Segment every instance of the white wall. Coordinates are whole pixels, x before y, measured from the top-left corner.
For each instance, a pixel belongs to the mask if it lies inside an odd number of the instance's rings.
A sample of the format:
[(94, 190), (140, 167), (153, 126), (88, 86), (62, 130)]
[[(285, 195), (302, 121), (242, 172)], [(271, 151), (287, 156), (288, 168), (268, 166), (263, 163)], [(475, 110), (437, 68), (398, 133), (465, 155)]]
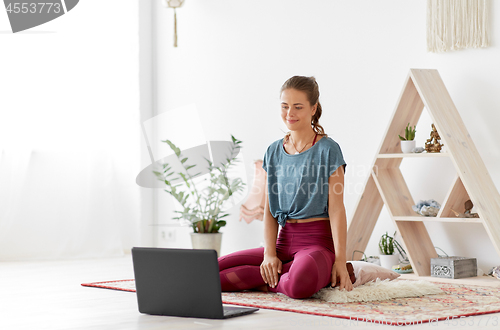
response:
[[(345, 204), (349, 221), (385, 131), (410, 68), (433, 68), (439, 71), (497, 188), (500, 188), (500, 152), (496, 142), (500, 137), (497, 125), (500, 120), (500, 70), (498, 41), (500, 28), (495, 22), (500, 16), (500, 6), (491, 6), (491, 47), (438, 54), (426, 52), (426, 1), (416, 0), (341, 1), (325, 0), (304, 1), (290, 0), (261, 1), (207, 0), (186, 0), (185, 5), (177, 11), (179, 48), (173, 48), (173, 11), (162, 7), (160, 1), (153, 1), (156, 56), (157, 114), (188, 104), (196, 103), (210, 140), (227, 139), (231, 133), (243, 142), (247, 179), (250, 184), (253, 176), (253, 160), (262, 158), (268, 145), (283, 136), (286, 128), (279, 115), (279, 90), (283, 82), (293, 75), (314, 75), (319, 83), (324, 112), (320, 121), (328, 134), (341, 145), (347, 163)], [(500, 259), (480, 224), (426, 224), (435, 245), (445, 250), (450, 255), (472, 256), (478, 258), (479, 267), (485, 270), (500, 263)], [(441, 160), (427, 160), (423, 163), (403, 161), (402, 169), (415, 200), (434, 198), (441, 202), (451, 183), (453, 166)], [(257, 221), (250, 224), (237, 221), (239, 208), (235, 207), (224, 233), (222, 254), (259, 245), (262, 240), (262, 223)], [(377, 242), (382, 232), (395, 230), (384, 208), (366, 251), (370, 254), (377, 254)], [(167, 222), (173, 205), (167, 201), (166, 193), (158, 192), (158, 223)], [(417, 128), (417, 141), (421, 146), (431, 130), (429, 117), (425, 113)], [(189, 228), (177, 229), (175, 243), (160, 242), (160, 245), (189, 247)], [(186, 134), (190, 134), (188, 117), (186, 119)]]
[[(155, 29), (153, 29), (153, 2), (138, 0), (139, 40), (139, 82), (140, 124), (155, 116), (156, 112), (155, 99), (156, 92), (155, 79), (155, 73), (153, 69), (153, 64), (155, 61), (155, 49), (153, 41)], [(141, 202), (140, 206), (141, 218), (140, 242), (142, 246), (152, 246), (156, 245), (156, 233), (153, 224), (156, 218), (156, 197), (158, 192), (154, 189), (144, 188), (140, 188), (140, 196)], [(151, 159), (144, 133), (141, 126), (141, 153), (140, 157), (141, 169), (145, 168), (151, 164)]]
[[(140, 169), (139, 90), (139, 32), (138, 1), (119, 2), (115, 0), (99, 1), (80, 1), (76, 7), (63, 16), (29, 30), (12, 34), (6, 10), (0, 9), (0, 260), (14, 260), (97, 257), (122, 255), (140, 242), (139, 189), (134, 181)], [(119, 4), (119, 15), (115, 13)]]

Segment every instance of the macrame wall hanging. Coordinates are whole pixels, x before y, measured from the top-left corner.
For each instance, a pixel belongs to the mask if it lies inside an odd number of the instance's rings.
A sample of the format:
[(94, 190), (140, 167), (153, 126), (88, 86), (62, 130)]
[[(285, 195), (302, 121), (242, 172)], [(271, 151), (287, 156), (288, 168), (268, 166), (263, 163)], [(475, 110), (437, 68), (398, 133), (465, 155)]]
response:
[(488, 33), (489, 25), (488, 18), (489, 0), (428, 0), (427, 5), (427, 50), (431, 52), (443, 52), (467, 48), (472, 48), (485, 47), (489, 46), (489, 38)]
[(163, 0), (163, 3), (165, 7), (174, 9), (174, 47), (177, 47), (177, 25), (176, 12), (176, 8), (178, 8), (182, 6), (185, 0)]

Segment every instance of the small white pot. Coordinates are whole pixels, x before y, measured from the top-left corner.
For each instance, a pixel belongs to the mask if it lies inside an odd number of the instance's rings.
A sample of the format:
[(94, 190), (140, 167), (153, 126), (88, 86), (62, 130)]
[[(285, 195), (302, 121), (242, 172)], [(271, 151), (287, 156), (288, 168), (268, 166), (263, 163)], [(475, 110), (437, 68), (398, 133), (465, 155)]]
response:
[(392, 254), (394, 255), (379, 255), (380, 261), (380, 263), (383, 268), (390, 269), (392, 270), (392, 266), (400, 264), (399, 263), (399, 256), (396, 254)]
[(412, 141), (400, 141), (401, 143), (401, 149), (403, 153), (411, 153), (411, 151), (416, 145), (416, 141), (414, 140), (410, 140)]
[(193, 249), (212, 249), (216, 250), (218, 258), (220, 255), (221, 243), (222, 233), (191, 233), (191, 238)]

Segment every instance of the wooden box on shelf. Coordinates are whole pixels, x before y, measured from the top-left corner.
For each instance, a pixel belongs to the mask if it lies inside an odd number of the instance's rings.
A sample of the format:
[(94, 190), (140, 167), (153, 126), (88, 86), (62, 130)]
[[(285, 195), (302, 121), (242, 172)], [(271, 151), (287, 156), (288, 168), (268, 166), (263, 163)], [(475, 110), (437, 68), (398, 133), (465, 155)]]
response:
[(477, 276), (477, 262), (476, 258), (470, 258), (453, 256), (451, 257), (447, 257), (431, 258), (431, 276), (435, 277), (448, 278), (459, 279), (457, 278), (473, 277)]

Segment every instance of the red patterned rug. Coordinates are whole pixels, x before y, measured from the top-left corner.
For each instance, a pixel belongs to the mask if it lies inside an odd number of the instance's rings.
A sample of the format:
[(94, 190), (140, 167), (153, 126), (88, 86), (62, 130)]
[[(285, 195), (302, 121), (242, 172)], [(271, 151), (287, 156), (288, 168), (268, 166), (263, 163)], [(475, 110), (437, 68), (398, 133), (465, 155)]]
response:
[[(381, 301), (341, 303), (332, 303), (313, 298), (305, 299), (292, 299), (282, 294), (268, 293), (252, 291), (238, 292), (222, 292), (222, 303), (238, 305), (333, 317), (359, 321), (363, 322), (393, 325), (409, 325), (446, 320), (456, 320), (469, 316), (500, 312), (500, 288), (469, 285), (434, 282), (444, 293), (410, 298), (399, 298)], [(81, 284), (86, 286), (135, 292), (135, 280), (122, 280), (120, 281), (112, 281)], [(399, 278), (393, 281), (401, 281)]]

